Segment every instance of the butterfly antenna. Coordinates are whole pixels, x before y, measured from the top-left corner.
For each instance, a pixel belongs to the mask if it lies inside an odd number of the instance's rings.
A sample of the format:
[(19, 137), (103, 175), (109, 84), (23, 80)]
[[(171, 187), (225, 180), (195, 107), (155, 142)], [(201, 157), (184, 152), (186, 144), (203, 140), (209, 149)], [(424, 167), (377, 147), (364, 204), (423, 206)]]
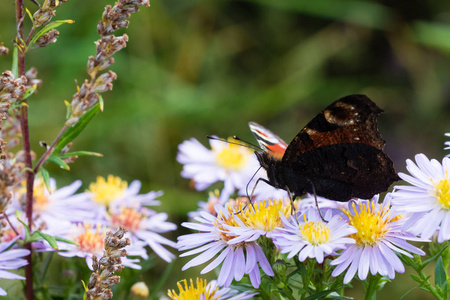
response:
[(322, 220), (326, 223), (328, 222), (324, 219), (320, 210), (318, 202), (315, 188), (313, 182), (311, 182), (312, 189), (314, 196), (316, 206), (320, 216)]
[(213, 140), (218, 140), (226, 143), (231, 144), (237, 145), (252, 149), (258, 151), (259, 151), (262, 149), (250, 143), (244, 141), (240, 139), (236, 139), (236, 138), (234, 135), (233, 138), (234, 139), (238, 141), (242, 141), (244, 143), (233, 142), (226, 139), (211, 135), (208, 135), (207, 138)]
[(262, 167), (260, 166), (252, 176), (248, 182), (246, 186), (246, 193), (247, 197), (249, 200), (249, 202), (251, 202), (251, 198), (253, 195), (255, 189), (259, 180), (259, 178), (253, 189), (252, 190), (252, 194), (250, 195), (249, 196), (248, 189), (251, 182)]
[(246, 144), (247, 145), (249, 145), (253, 147), (253, 149), (260, 150), (262, 150), (259, 146), (244, 140), (235, 135), (234, 134), (233, 139), (234, 139), (238, 141), (240, 141)]

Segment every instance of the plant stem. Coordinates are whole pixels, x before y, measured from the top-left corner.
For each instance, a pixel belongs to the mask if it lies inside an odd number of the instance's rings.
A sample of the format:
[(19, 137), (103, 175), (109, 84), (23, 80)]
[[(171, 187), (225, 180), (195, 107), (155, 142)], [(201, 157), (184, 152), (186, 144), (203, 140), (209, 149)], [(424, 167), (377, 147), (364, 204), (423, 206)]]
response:
[(52, 153), (54, 148), (62, 135), (68, 128), (69, 126), (66, 124), (60, 131), (57, 136), (54, 140), (51, 145), (41, 157), (36, 165), (34, 169), (34, 174), (37, 174), (38, 171), (41, 166), (45, 161)]
[[(22, 134), (22, 144), (25, 155), (25, 167), (31, 170), (32, 166), (31, 151), (29, 134), (27, 105), (23, 105), (22, 106), (20, 112), (20, 119)], [(32, 208), (34, 177), (34, 173), (30, 171), (26, 171), (26, 186), (27, 190), (26, 195), (26, 214), (28, 221), (28, 225), (31, 232), (33, 208)], [(33, 281), (32, 258), (32, 248), (30, 242), (23, 247), (30, 250), (30, 253), (27, 257), (28, 264), (25, 266), (26, 288), (26, 300), (34, 300)], [(23, 36), (23, 19), (24, 5), (23, 0), (16, 0), (16, 12), (17, 38), (17, 43)], [(25, 56), (19, 47), (18, 56), (18, 76), (21, 76), (25, 74)], [(23, 102), (26, 104), (26, 101)]]
[(366, 292), (365, 300), (368, 300), (375, 299), (376, 292), (380, 278), (382, 277), (377, 274), (378, 275), (373, 275), (369, 274), (369, 285)]

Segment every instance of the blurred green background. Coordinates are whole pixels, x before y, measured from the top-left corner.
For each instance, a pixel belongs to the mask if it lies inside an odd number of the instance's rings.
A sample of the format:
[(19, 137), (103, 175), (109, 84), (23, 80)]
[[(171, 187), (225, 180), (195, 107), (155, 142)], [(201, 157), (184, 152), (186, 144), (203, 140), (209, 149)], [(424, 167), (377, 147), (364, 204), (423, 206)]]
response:
[[(291, 140), (306, 123), (328, 104), (345, 95), (356, 93), (366, 94), (386, 111), (379, 119), (379, 128), (386, 142), (386, 152), (393, 158), (397, 171), (405, 171), (405, 160), (421, 152), (440, 161), (445, 154), (443, 150), (444, 134), (450, 130), (450, 1), (436, 1), (279, 0), (241, 1), (198, 0), (152, 0), (151, 6), (132, 16), (129, 28), (119, 32), (129, 34), (128, 48), (115, 55), (116, 63), (111, 67), (118, 75), (113, 91), (104, 94), (105, 108), (75, 141), (72, 150), (88, 150), (103, 153), (104, 158), (82, 157), (67, 172), (54, 167), (48, 169), (61, 186), (82, 178), (85, 188), (100, 175), (114, 174), (130, 182), (135, 179), (143, 181), (143, 193), (153, 189), (163, 189), (165, 193), (160, 210), (168, 212), (172, 221), (179, 224), (186, 219), (187, 211), (195, 209), (197, 201), (206, 199), (206, 195), (189, 189), (189, 181), (178, 176), (182, 167), (176, 161), (177, 145), (192, 136), (207, 145), (206, 134), (216, 134), (223, 137), (234, 135), (252, 141), (247, 122), (255, 121), (268, 127), (287, 141)], [(56, 44), (30, 52), (26, 60), (27, 69), (35, 65), (44, 84), (37, 94), (29, 100), (32, 146), (38, 156), (43, 153), (38, 141), (51, 142), (63, 125), (65, 118), (64, 100), (70, 101), (76, 90), (75, 80), (81, 83), (87, 77), (85, 69), (88, 56), (95, 54), (96, 26), (105, 6), (113, 1), (70, 0), (58, 9), (55, 19), (72, 19), (76, 23), (59, 27), (60, 36)], [(0, 38), (11, 50), (15, 27), (13, 1), (2, 1), (0, 12)], [(388, 295), (389, 299), (397, 299), (415, 284), (404, 274), (405, 279), (387, 286), (380, 295)], [(176, 287), (174, 282), (189, 275), (178, 272), (184, 260), (175, 267), (176, 272), (168, 286)], [(11, 55), (0, 58), (0, 70), (11, 69)], [(417, 290), (404, 299), (424, 299), (424, 294)], [(36, 8), (30, 0), (25, 3), (33, 13)], [(198, 269), (188, 274), (198, 276)], [(170, 236), (175, 241), (177, 233)]]

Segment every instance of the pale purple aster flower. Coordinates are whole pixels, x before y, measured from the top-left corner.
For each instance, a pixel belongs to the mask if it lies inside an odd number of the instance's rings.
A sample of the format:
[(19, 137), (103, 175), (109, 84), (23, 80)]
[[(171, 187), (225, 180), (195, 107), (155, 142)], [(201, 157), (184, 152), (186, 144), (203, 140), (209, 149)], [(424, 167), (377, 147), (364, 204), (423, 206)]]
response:
[(392, 210), (386, 200), (380, 204), (375, 201), (361, 200), (357, 201), (351, 200), (348, 205), (348, 209), (345, 212), (348, 218), (349, 224), (359, 230), (350, 236), (357, 243), (349, 245), (341, 252), (339, 257), (329, 263), (336, 266), (331, 276), (337, 276), (347, 270), (344, 279), (344, 283), (350, 282), (357, 272), (359, 280), (366, 280), (369, 270), (373, 276), (378, 273), (383, 276), (387, 276), (392, 280), (395, 276), (395, 272), (403, 273), (405, 269), (401, 261), (396, 254), (397, 253), (411, 257), (413, 256), (406, 251), (424, 256), (425, 252), (410, 244), (406, 241), (424, 241), (403, 231), (403, 219)]
[(192, 299), (192, 300), (196, 299), (205, 300), (209, 299), (220, 300), (245, 300), (250, 299), (254, 296), (258, 294), (253, 292), (248, 291), (242, 292), (228, 288), (221, 288), (217, 285), (217, 281), (215, 279), (208, 284), (206, 280), (197, 278), (195, 285), (192, 279), (190, 279), (190, 283), (188, 286), (187, 280), (182, 280), (177, 283), (178, 289), (179, 289), (178, 293), (174, 290), (169, 290), (168, 295), (171, 299)]
[(412, 233), (420, 236), (425, 239), (429, 239), (437, 232), (439, 232), (437, 239), (439, 243), (450, 239), (450, 179), (449, 175), (450, 169), (450, 158), (445, 157), (441, 163), (434, 159), (430, 160), (423, 154), (419, 154), (415, 156), (416, 163), (409, 159), (406, 161), (407, 169), (411, 175), (399, 173), (401, 178), (413, 186), (395, 186), (394, 191), (391, 195), (392, 199), (392, 204), (398, 211), (409, 215), (409, 220), (405, 223), (405, 227)]
[[(445, 146), (444, 150), (450, 150), (450, 141), (447, 141), (444, 143), (446, 147)], [(450, 133), (445, 133), (445, 136), (450, 137)], [(447, 154), (446, 157), (450, 157), (450, 154)]]
[[(92, 270), (92, 258), (95, 254), (98, 257), (103, 257), (104, 241), (106, 235), (107, 229), (106, 227), (98, 225), (94, 225), (87, 223), (80, 223), (77, 225), (73, 225), (72, 230), (64, 237), (76, 243), (76, 245), (60, 242), (58, 242), (59, 249), (58, 254), (65, 257), (77, 257), (84, 258), (89, 268)], [(125, 248), (129, 256), (139, 256), (145, 259), (148, 258), (144, 243), (136, 242)], [(140, 259), (133, 259), (125, 256), (122, 260), (122, 265), (136, 269), (141, 269), (141, 266), (137, 264)]]
[[(50, 177), (50, 191), (48, 191), (41, 177), (37, 177), (34, 183), (33, 193), (34, 197), (33, 210), (36, 217), (33, 221), (36, 226), (42, 229), (48, 229), (49, 231), (60, 230), (64, 227), (66, 228), (70, 227), (72, 223), (95, 218), (99, 211), (89, 198), (85, 193), (75, 194), (82, 184), (80, 179), (67, 186), (57, 189), (55, 180)], [(19, 204), (18, 197), (26, 191), (21, 189), (15, 193), (12, 204), (7, 212), (8, 216), (14, 214), (17, 210), (24, 211), (24, 208)]]
[[(23, 257), (29, 255), (30, 251), (27, 249), (9, 249), (12, 245), (18, 238), (18, 237), (8, 242), (4, 242), (0, 243), (0, 278), (5, 279), (17, 279), (24, 280), (25, 277), (6, 271), (7, 270), (16, 270), (28, 264), (27, 260), (22, 258)], [(4, 289), (0, 287), (0, 296), (6, 296), (7, 293)]]
[(189, 234), (178, 237), (177, 247), (180, 251), (191, 250), (180, 255), (181, 256), (199, 255), (187, 263), (182, 269), (183, 270), (202, 264), (214, 258), (201, 272), (202, 275), (214, 269), (221, 263), (223, 263), (218, 278), (218, 285), (228, 287), (233, 280), (240, 281), (246, 273), (249, 275), (251, 283), (255, 288), (259, 287), (261, 281), (259, 265), (264, 273), (270, 276), (274, 275), (273, 271), (260, 246), (255, 242), (247, 242), (231, 245), (227, 243), (234, 235), (226, 225), (236, 225), (233, 215), (244, 207), (241, 205), (234, 209), (230, 206), (226, 209), (217, 205), (216, 207), (217, 217), (206, 212), (201, 212), (199, 216), (194, 219), (199, 223), (186, 222), (181, 225), (200, 232)]
[(333, 215), (331, 210), (323, 210), (323, 216), (326, 222), (322, 220), (316, 209), (310, 207), (302, 214), (292, 216), (289, 220), (283, 215), (280, 216), (283, 223), (283, 228), (278, 228), (272, 236), (273, 243), (281, 250), (281, 253), (289, 253), (287, 257), (291, 258), (298, 254), (298, 258), (302, 262), (308, 258), (315, 258), (318, 263), (322, 263), (325, 256), (331, 255), (337, 250), (346, 248), (348, 245), (355, 244), (355, 240), (348, 236), (358, 231), (350, 225), (338, 215)]
[(179, 145), (178, 150), (177, 161), (183, 165), (181, 176), (185, 178), (189, 178), (193, 180), (197, 190), (204, 190), (212, 184), (219, 181), (223, 181), (225, 198), (229, 197), (236, 190), (244, 188), (259, 167), (259, 164), (253, 150), (245, 147), (216, 140), (210, 140), (211, 150), (208, 149), (195, 139), (185, 141)]

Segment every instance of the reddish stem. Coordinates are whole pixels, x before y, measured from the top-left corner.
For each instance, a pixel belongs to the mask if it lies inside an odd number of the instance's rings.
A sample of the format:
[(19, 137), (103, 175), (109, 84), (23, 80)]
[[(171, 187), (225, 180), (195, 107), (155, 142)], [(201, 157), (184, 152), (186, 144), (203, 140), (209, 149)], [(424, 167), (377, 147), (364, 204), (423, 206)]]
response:
[[(27, 105), (22, 105), (20, 112), (20, 118), (22, 134), (22, 139), (23, 149), (25, 153), (25, 166), (30, 170), (26, 172), (26, 185), (27, 189), (26, 198), (26, 214), (28, 221), (28, 225), (31, 232), (33, 206), (32, 208), (33, 200), (34, 173), (32, 171), (32, 164), (30, 143), (28, 121), (28, 116)], [(27, 243), (24, 247), (30, 250), (30, 255), (27, 256), (28, 263), (25, 267), (26, 287), (26, 300), (34, 300), (33, 281), (32, 258), (32, 250), (31, 243)], [(23, 39), (23, 20), (24, 5), (23, 0), (16, 0), (16, 23), (18, 30), (18, 35), (17, 39)], [(21, 76), (25, 74), (25, 56), (19, 48), (18, 55), (18, 76)], [(27, 104), (25, 100), (23, 104)]]

